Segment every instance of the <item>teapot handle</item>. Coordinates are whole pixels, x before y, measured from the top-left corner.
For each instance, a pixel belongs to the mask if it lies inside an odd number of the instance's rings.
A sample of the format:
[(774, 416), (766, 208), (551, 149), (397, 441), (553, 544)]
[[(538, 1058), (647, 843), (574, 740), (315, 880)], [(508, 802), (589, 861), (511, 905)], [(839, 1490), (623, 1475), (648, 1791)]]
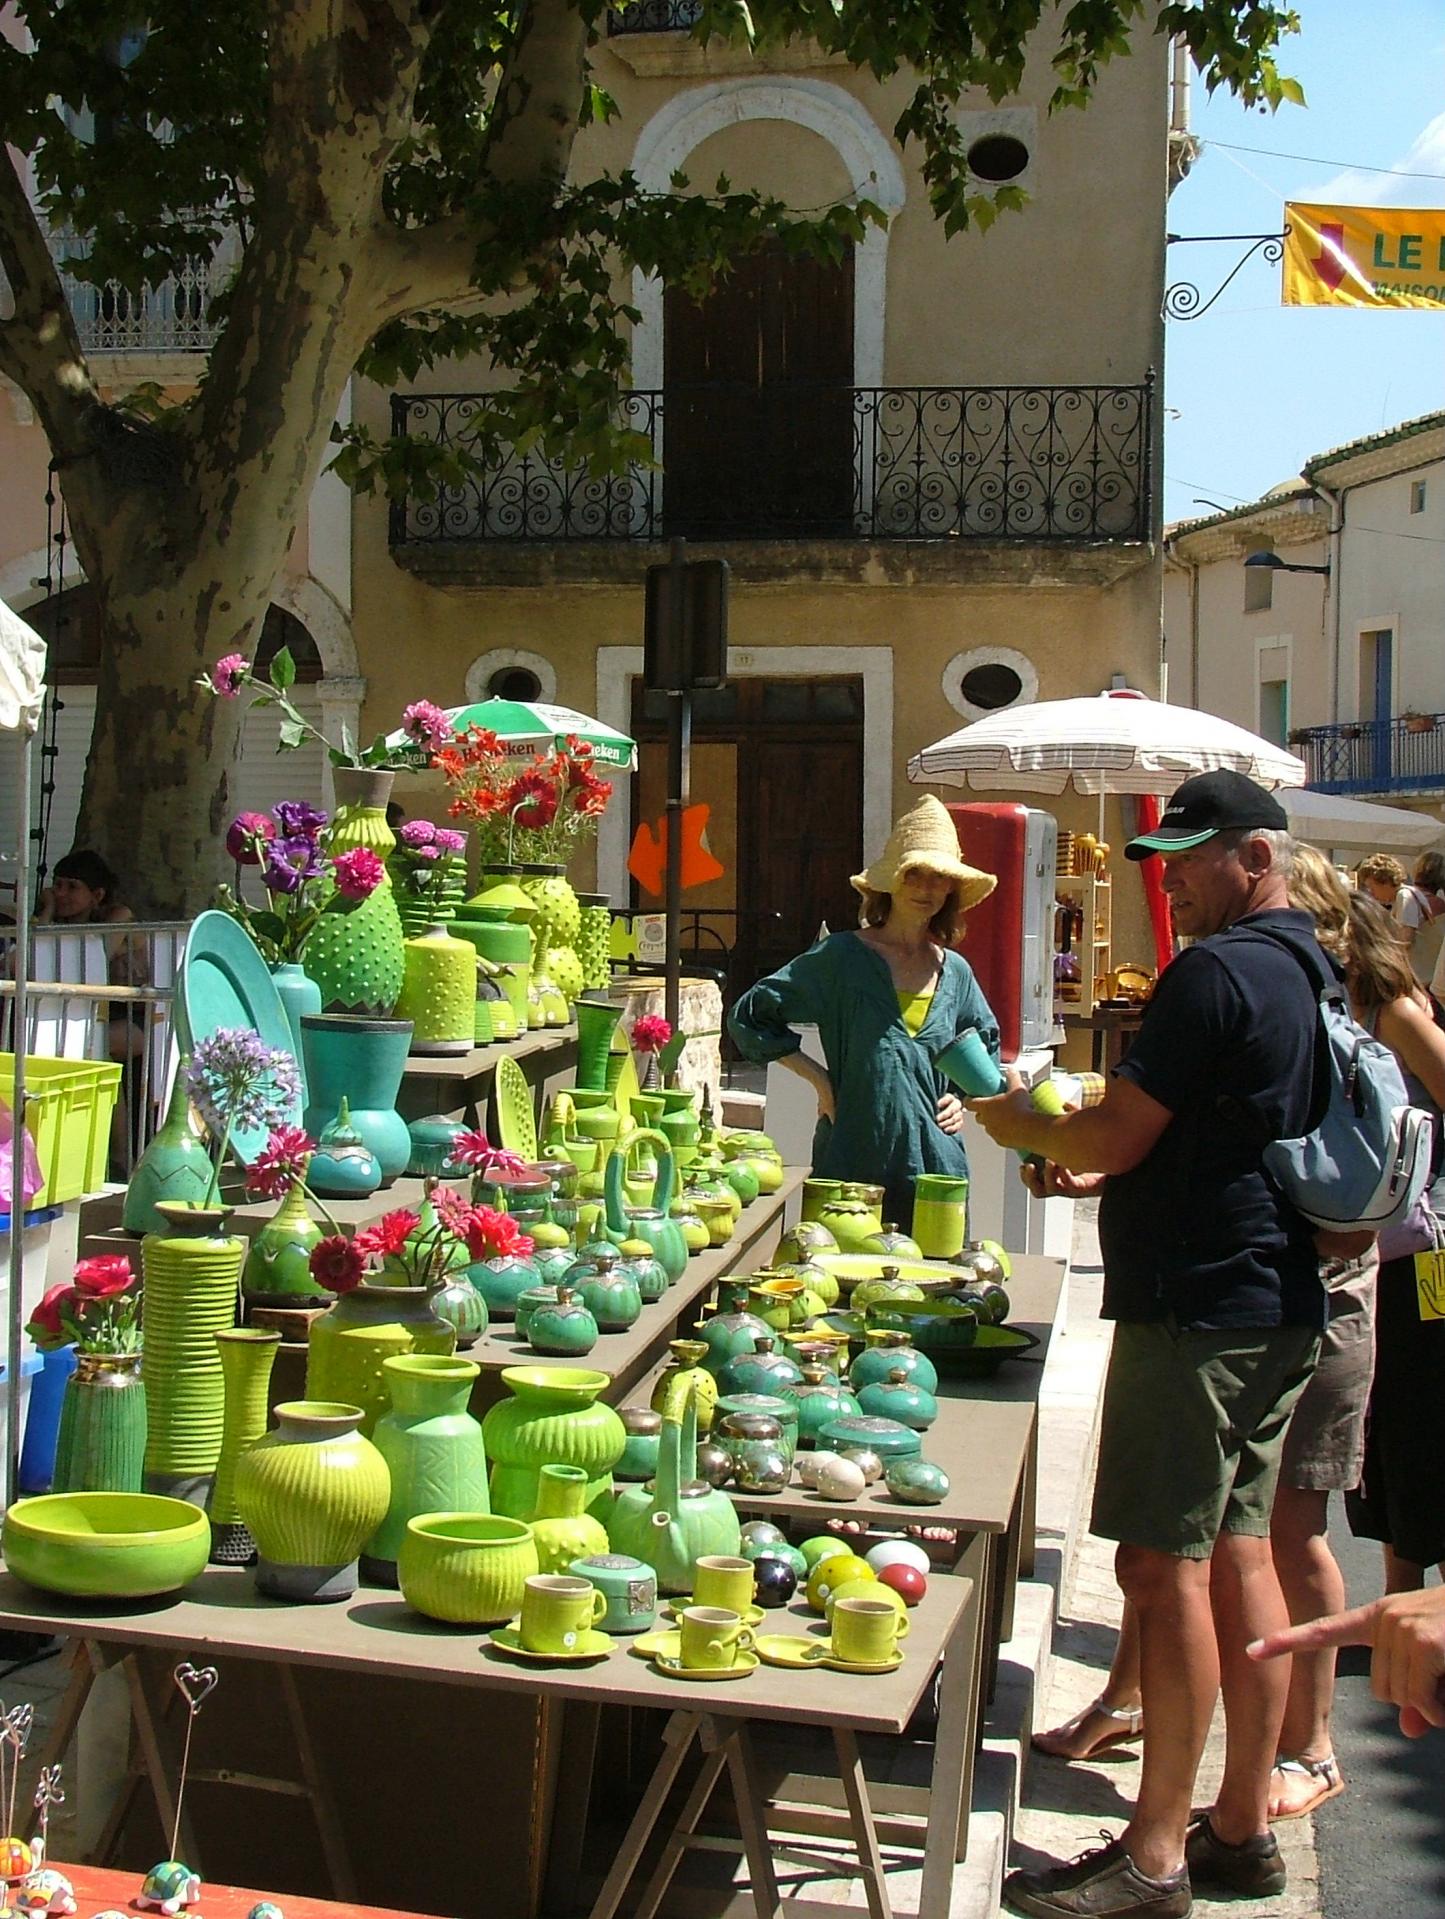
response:
[(676, 1166), (670, 1139), (660, 1131), (650, 1128), (640, 1128), (628, 1136), (627, 1147), (629, 1158), (634, 1145), (649, 1142), (654, 1148), (658, 1163), (658, 1176), (653, 1204), (666, 1215), (673, 1197), (676, 1181)]

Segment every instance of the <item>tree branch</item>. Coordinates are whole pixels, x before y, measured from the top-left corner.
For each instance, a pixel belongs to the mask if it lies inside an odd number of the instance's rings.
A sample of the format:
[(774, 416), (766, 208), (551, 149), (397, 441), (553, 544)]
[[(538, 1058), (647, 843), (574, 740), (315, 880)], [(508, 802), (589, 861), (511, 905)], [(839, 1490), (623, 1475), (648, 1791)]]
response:
[(55, 260), (9, 146), (0, 148), (0, 261), (14, 297), (14, 317), (0, 326), (0, 370), (25, 392), (38, 413), (56, 460), (79, 457), (90, 449), (94, 413), (102, 403), (89, 371)]

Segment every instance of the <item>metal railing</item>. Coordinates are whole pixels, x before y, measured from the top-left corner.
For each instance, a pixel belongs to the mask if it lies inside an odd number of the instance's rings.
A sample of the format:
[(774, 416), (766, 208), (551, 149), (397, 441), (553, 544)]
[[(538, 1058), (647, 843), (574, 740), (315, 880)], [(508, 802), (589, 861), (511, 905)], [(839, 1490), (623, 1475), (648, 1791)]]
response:
[(1385, 720), (1347, 722), (1304, 729), (1295, 742), (1308, 768), (1307, 785), (1322, 791), (1341, 795), (1445, 790), (1445, 714), (1424, 714)]
[[(224, 242), (216, 257), (195, 259), (157, 285), (132, 291), (115, 279), (96, 285), (62, 269), (60, 277), (84, 348), (88, 353), (208, 352), (221, 330), (211, 317), (211, 303), (233, 270), (229, 243)], [(87, 242), (62, 229), (51, 234), (51, 246), (57, 258), (75, 259), (87, 255)]]
[[(157, 1128), (167, 1091), (173, 1028), (174, 979), (190, 921), (38, 926), (33, 928), (27, 972), (28, 992), (25, 1051), (29, 1056), (54, 1059), (111, 1059), (125, 1067), (110, 1142), (111, 1177), (126, 1179)], [(14, 1050), (13, 996), (16, 971), (16, 940), (12, 931), (0, 933), (0, 1035), (5, 1049)]]
[(690, 31), (702, 14), (702, 0), (630, 0), (630, 4), (608, 9), (607, 32), (613, 37), (640, 33)]
[[(391, 505), (390, 543), (509, 541), (653, 541), (678, 535), (707, 539), (974, 540), (1044, 542), (1140, 541), (1149, 537), (1153, 377), (1136, 386), (1040, 387), (895, 387), (680, 385), (625, 394), (616, 423), (647, 440), (651, 456), (603, 477), (538, 453), (504, 449), (486, 460), (481, 471), (426, 498), (408, 497)], [(465, 451), (490, 403), (486, 394), (392, 395), (392, 430)]]

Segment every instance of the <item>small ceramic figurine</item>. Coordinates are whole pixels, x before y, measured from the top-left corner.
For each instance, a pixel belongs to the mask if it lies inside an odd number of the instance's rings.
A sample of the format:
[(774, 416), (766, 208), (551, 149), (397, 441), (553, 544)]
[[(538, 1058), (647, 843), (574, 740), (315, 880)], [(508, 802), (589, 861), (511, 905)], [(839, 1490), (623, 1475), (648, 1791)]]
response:
[(32, 1869), (34, 1862), (30, 1848), (26, 1842), (15, 1837), (0, 1840), (0, 1877), (12, 1883), (24, 1878)]
[(253, 1906), (247, 1915), (247, 1919), (284, 1919), (282, 1909), (274, 1903), (267, 1901), (262, 1901)]
[(175, 1858), (158, 1863), (146, 1876), (136, 1901), (141, 1910), (157, 1910), (169, 1917), (200, 1901), (201, 1881), (189, 1866)]
[(52, 1867), (42, 1867), (31, 1872), (22, 1880), (12, 1896), (12, 1910), (41, 1919), (48, 1915), (73, 1915), (78, 1909), (71, 1881)]

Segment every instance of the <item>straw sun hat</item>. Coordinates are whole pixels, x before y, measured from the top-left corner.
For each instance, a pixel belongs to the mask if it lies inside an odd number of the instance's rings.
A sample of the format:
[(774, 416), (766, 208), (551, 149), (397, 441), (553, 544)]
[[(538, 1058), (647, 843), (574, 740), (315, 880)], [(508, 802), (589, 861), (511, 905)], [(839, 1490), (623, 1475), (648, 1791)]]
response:
[(996, 877), (967, 865), (961, 858), (956, 829), (945, 807), (935, 796), (927, 795), (896, 821), (881, 855), (863, 873), (852, 876), (850, 884), (858, 891), (893, 894), (904, 871), (918, 867), (953, 881), (959, 909), (967, 913), (997, 887)]

